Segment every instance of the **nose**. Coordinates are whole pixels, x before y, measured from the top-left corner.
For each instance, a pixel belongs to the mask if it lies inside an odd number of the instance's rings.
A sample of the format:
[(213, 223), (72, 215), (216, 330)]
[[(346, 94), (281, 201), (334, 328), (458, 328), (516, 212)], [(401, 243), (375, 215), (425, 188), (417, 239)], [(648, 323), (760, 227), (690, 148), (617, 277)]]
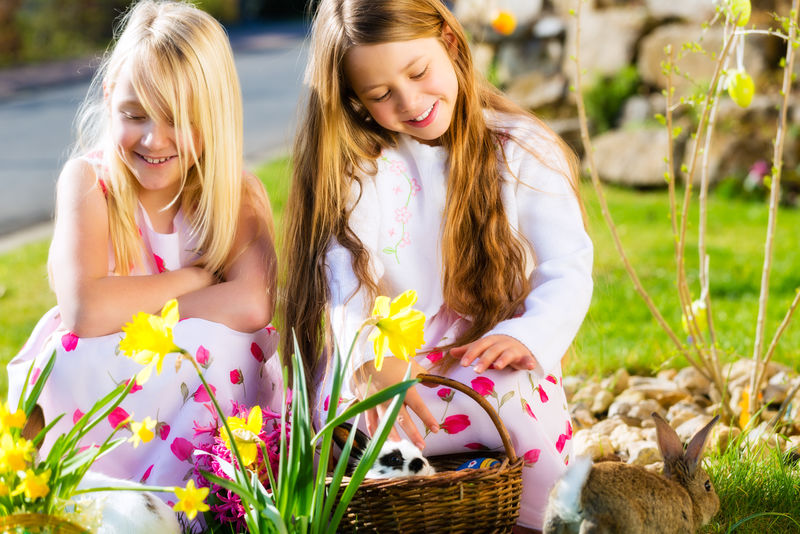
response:
[(142, 138), (141, 144), (146, 147), (154, 150), (162, 148), (168, 145), (171, 134), (171, 126), (168, 125), (159, 121), (149, 120)]
[(412, 112), (416, 111), (415, 107), (417, 99), (417, 93), (409, 88), (395, 90), (398, 106), (398, 110), (403, 113)]

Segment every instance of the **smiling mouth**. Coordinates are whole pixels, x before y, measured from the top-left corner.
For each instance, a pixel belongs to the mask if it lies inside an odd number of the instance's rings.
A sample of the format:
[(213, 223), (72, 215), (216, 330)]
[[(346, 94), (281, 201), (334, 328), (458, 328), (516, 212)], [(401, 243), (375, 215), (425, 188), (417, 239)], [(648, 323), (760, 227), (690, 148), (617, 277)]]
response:
[(159, 158), (154, 158), (148, 157), (142, 154), (137, 153), (138, 156), (146, 162), (150, 164), (155, 165), (163, 163), (172, 159), (177, 156), (170, 156)]
[(427, 110), (417, 117), (413, 119), (409, 119), (413, 122), (420, 122), (427, 118), (433, 110), (435, 103), (434, 104), (430, 106)]

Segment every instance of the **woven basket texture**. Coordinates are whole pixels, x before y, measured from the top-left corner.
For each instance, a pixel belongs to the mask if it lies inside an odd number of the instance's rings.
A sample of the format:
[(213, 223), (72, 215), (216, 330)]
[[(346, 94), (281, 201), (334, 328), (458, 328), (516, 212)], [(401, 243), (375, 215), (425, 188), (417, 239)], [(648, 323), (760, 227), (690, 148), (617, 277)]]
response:
[[(471, 388), (453, 380), (435, 375), (418, 375), (422, 381), (448, 386), (470, 396), (489, 414), (503, 441), (505, 454), (468, 453), (428, 458), (438, 472), (430, 476), (418, 476), (389, 479), (369, 479), (362, 482), (355, 494), (339, 527), (340, 532), (362, 532), (383, 534), (400, 533), (495, 533), (510, 532), (518, 517), (522, 487), (521, 476), (523, 460), (516, 456), (507, 431), (491, 405)], [(453, 470), (474, 457), (495, 456), (501, 463), (490, 468)]]
[(57, 517), (45, 514), (27, 513), (19, 513), (6, 516), (0, 517), (0, 534), (85, 534), (86, 530), (72, 523)]

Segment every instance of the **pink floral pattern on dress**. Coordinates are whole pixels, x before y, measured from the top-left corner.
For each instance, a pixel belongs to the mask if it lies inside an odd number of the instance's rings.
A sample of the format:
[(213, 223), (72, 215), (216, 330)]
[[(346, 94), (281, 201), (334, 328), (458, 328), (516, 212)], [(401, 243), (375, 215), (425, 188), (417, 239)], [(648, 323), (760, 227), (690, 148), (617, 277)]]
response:
[(130, 416), (123, 408), (118, 406), (109, 414), (107, 418), (112, 428), (116, 429), (120, 426), (126, 424)]
[(75, 333), (69, 332), (62, 336), (61, 341), (64, 350), (68, 352), (73, 351), (76, 349), (78, 342), (79, 338)]
[(389, 171), (399, 177), (400, 182), (392, 188), (393, 194), (401, 199), (401, 204), (394, 209), (395, 221), (399, 224), (388, 229), (387, 234), (394, 244), (383, 248), (383, 253), (393, 256), (399, 265), (400, 262), (398, 250), (411, 244), (411, 236), (406, 230), (406, 226), (412, 217), (412, 213), (410, 209), (411, 198), (421, 191), (420, 181), (408, 175), (408, 169), (404, 162), (400, 160), (390, 159), (383, 154), (379, 159), (388, 165)]
[(472, 389), (476, 391), (479, 395), (484, 396), (490, 395), (494, 393), (494, 382), (490, 379), (486, 377), (480, 376), (471, 381), (471, 385)]
[(443, 387), (436, 392), (439, 398), (446, 402), (450, 402), (454, 396), (454, 392), (451, 388)]
[(541, 453), (541, 449), (531, 449), (524, 453), (523, 458), (524, 463), (524, 467), (531, 467), (538, 462)]
[[(137, 384), (134, 378), (134, 384), (131, 388), (128, 394), (132, 394), (143, 389), (138, 383)], [(124, 383), (126, 386), (130, 383), (131, 379), (127, 379)]]
[(153, 254), (156, 267), (156, 268), (159, 274), (160, 273), (166, 272), (166, 269), (163, 258), (162, 258), (157, 254)]
[(171, 429), (170, 425), (164, 422), (158, 422), (156, 425), (156, 433), (163, 442), (168, 438)]
[[(208, 392), (203, 384), (200, 384), (197, 389), (193, 394), (194, 401), (199, 403), (212, 402)], [(210, 390), (211, 388), (212, 393), (216, 394), (216, 387), (210, 384), (209, 385)]]
[(180, 437), (175, 438), (170, 446), (172, 453), (181, 461), (186, 461), (190, 459), (193, 452), (195, 448), (193, 444), (189, 441)]
[(240, 369), (234, 369), (230, 371), (230, 380), (232, 384), (237, 385), (242, 384), (244, 379), (242, 373)]
[(207, 368), (210, 362), (210, 354), (208, 350), (202, 345), (200, 345), (197, 350), (195, 356), (197, 363), (205, 368)]
[(470, 426), (471, 422), (467, 414), (459, 414), (449, 416), (440, 424), (440, 428), (448, 434), (456, 434), (464, 430)]
[(263, 351), (257, 343), (253, 342), (250, 349), (252, 356), (259, 362), (265, 362), (265, 356)]
[(73, 424), (74, 424), (78, 423), (76, 422), (85, 414), (80, 409), (76, 409), (73, 413), (73, 418), (72, 416)]
[(432, 352), (426, 355), (426, 357), (431, 363), (435, 363), (439, 361), (443, 358), (443, 352), (439, 351), (435, 352)]
[(154, 464), (151, 464), (144, 473), (141, 478), (139, 482), (143, 484), (146, 483), (147, 479), (149, 478), (151, 473), (154, 466)]

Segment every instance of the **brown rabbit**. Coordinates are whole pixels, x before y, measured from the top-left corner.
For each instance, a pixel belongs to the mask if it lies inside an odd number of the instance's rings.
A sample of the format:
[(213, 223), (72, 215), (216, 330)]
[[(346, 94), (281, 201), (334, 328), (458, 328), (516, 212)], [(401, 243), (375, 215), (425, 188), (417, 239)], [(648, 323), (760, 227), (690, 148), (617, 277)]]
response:
[(701, 455), (708, 435), (719, 415), (694, 435), (685, 450), (677, 434), (663, 418), (653, 413), (656, 424), (658, 445), (664, 459), (664, 476), (639, 467), (619, 462), (602, 462), (592, 465), (589, 458), (576, 458), (551, 491), (545, 517), (544, 534), (634, 533), (647, 534), (690, 533), (709, 522), (719, 509), (719, 499), (707, 474), (700, 464)]

